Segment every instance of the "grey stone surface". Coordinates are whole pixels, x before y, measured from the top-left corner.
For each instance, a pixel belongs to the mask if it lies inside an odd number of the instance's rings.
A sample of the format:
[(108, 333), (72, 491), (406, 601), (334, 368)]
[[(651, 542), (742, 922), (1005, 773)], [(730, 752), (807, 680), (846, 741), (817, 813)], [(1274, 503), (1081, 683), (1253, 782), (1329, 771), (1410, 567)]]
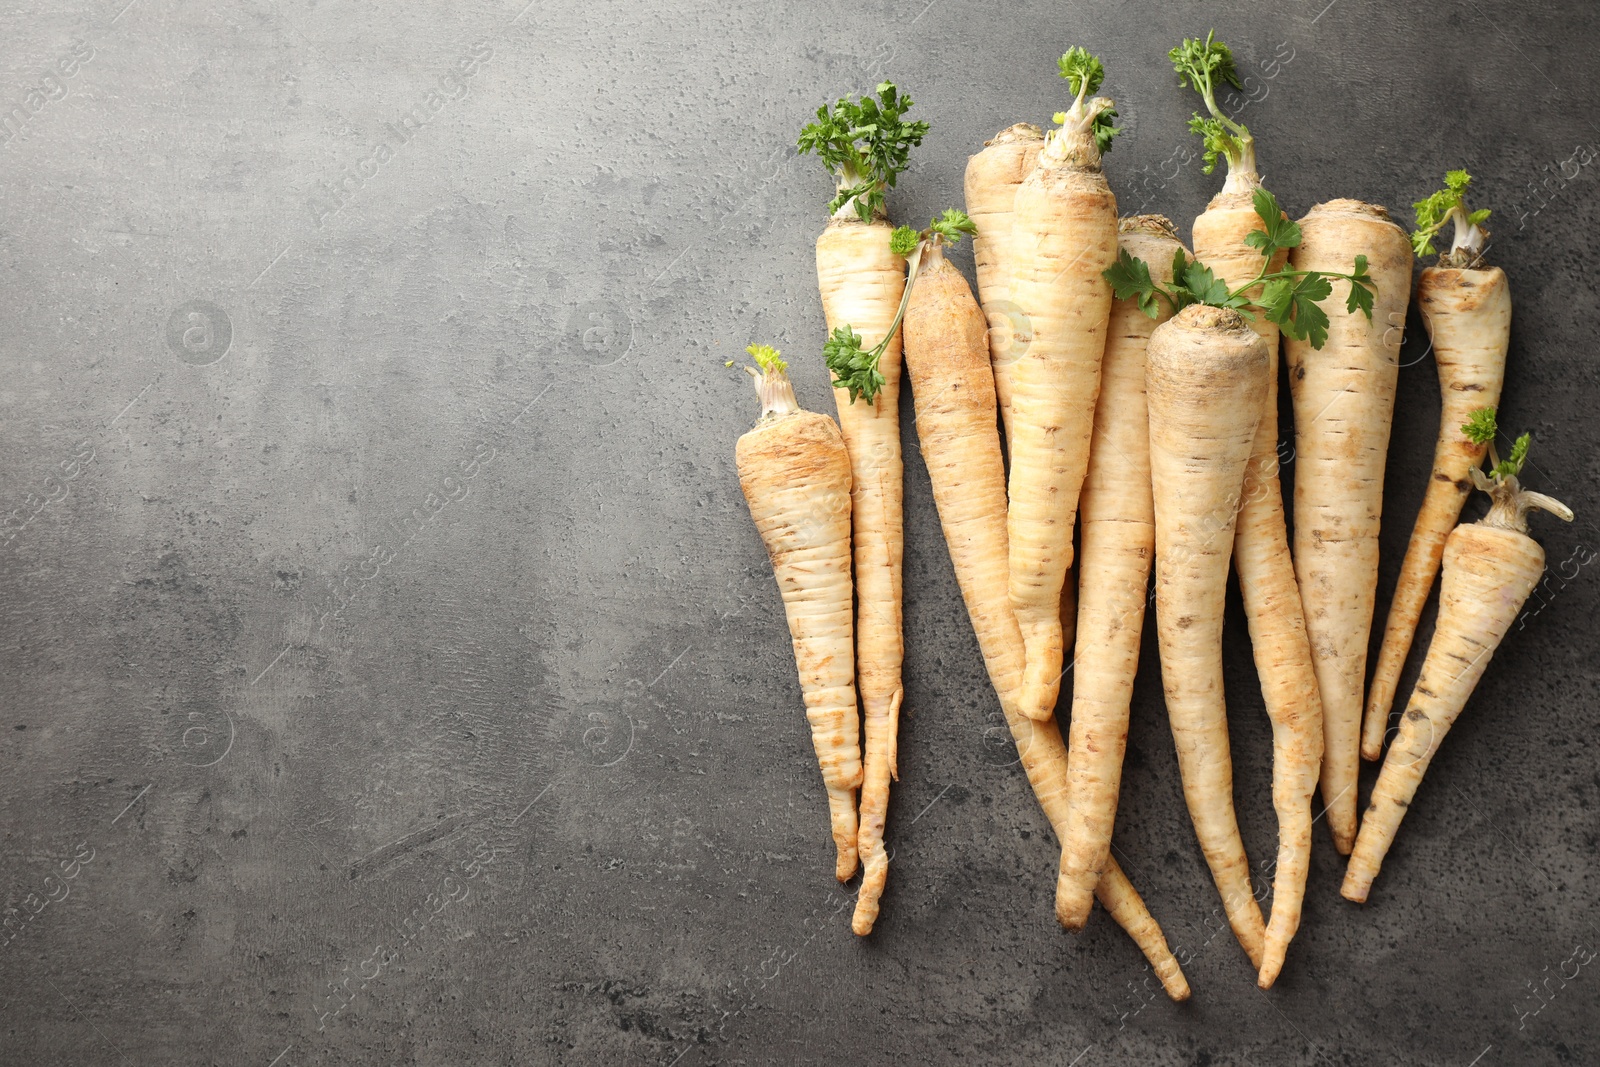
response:
[[(1278, 988), (1264, 995), (1226, 930), (1184, 810), (1151, 647), (1141, 664), (1118, 852), (1187, 966), (1195, 998), (1178, 1007), (1145, 990), (1141, 957), (1102, 914), (1074, 938), (1050, 914), (1057, 850), (1005, 743), (943, 544), (905, 404), (907, 709), (889, 831), (895, 859), (881, 926), (869, 941), (850, 935), (776, 592), (733, 476), (732, 445), (755, 414), (747, 385), (721, 363), (758, 338), (789, 349), (803, 401), (827, 408), (811, 253), (829, 184), (792, 137), (818, 102), (895, 77), (935, 127), (890, 205), (905, 220), (959, 201), (964, 159), (998, 128), (1062, 106), (1053, 58), (1075, 41), (1102, 53), (1128, 130), (1106, 166), (1124, 208), (1192, 218), (1219, 179), (1201, 175), (1164, 49), (1215, 24), (1254, 80), (1248, 111), (1268, 179), (1292, 212), (1339, 195), (1404, 207), (1456, 164), (1476, 173), (1518, 301), (1505, 417), (1538, 433), (1532, 482), (1574, 506), (1576, 524), (1538, 523), (1553, 567), (1600, 547), (1594, 487), (1596, 207), (1594, 5), (1290, 0), (1211, 5), (892, 3), (773, 5), (486, 2), (426, 5), (98, 0), (0, 11), (0, 100), (14, 129), (0, 155), (0, 541), (0, 1064), (312, 1064), (1575, 1064), (1600, 1062), (1597, 1004), (1596, 934), (1595, 569), (1571, 564), (1494, 664), (1438, 759), (1366, 908), (1338, 899), (1341, 864), (1319, 831), (1303, 928)], [(1413, 320), (1394, 439), (1380, 598), (1387, 595), (1424, 482), (1438, 404), (1430, 356)], [(1251, 856), (1272, 855), (1268, 733), (1236, 603), (1226, 635), (1238, 805)]]

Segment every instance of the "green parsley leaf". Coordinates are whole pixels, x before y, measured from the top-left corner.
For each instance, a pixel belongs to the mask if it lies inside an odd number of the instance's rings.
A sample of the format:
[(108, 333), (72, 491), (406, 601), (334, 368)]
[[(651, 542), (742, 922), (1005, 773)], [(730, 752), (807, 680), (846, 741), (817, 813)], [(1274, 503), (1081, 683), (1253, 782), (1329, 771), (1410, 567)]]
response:
[(1091, 125), (1091, 131), (1095, 139), (1098, 151), (1103, 155), (1111, 150), (1114, 138), (1122, 132), (1121, 128), (1114, 125), (1117, 114), (1117, 110), (1108, 108), (1097, 113)]
[(1531, 433), (1524, 433), (1515, 440), (1509, 457), (1495, 466), (1491, 474), (1498, 478), (1514, 477), (1520, 473), (1526, 459), (1531, 439)]
[(1175, 279), (1181, 279), (1189, 262), (1188, 256), (1184, 248), (1180, 246), (1174, 250), (1172, 266), (1172, 277)]
[(1456, 219), (1458, 237), (1467, 226), (1477, 226), (1489, 217), (1488, 211), (1466, 212), (1465, 197), (1472, 181), (1470, 173), (1459, 169), (1446, 172), (1445, 187), (1413, 205), (1417, 228), (1410, 235), (1415, 254), (1420, 257), (1435, 254), (1434, 239), (1447, 222)]
[(1215, 96), (1224, 84), (1242, 89), (1231, 50), (1210, 31), (1205, 40), (1187, 39), (1167, 53), (1181, 82), (1200, 94), (1205, 105), (1206, 114), (1197, 113), (1190, 119), (1189, 130), (1202, 138), (1204, 149), (1203, 171), (1208, 174), (1213, 172), (1219, 157), (1226, 157), (1230, 168), (1247, 165), (1253, 172), (1253, 140), (1246, 127), (1223, 113)]
[(1224, 126), (1220, 119), (1204, 116), (1195, 112), (1190, 119), (1188, 125), (1190, 132), (1198, 135), (1202, 138), (1204, 153), (1203, 157), (1202, 172), (1210, 175), (1214, 170), (1219, 158), (1235, 156), (1241, 149), (1238, 141)]
[(824, 346), (825, 363), (834, 376), (833, 387), (847, 389), (852, 403), (863, 396), (870, 404), (886, 380), (877, 367), (882, 346), (869, 352), (862, 349), (862, 338), (847, 324), (836, 328)]
[(977, 226), (964, 211), (947, 207), (939, 218), (931, 220), (928, 232), (940, 234), (949, 245), (959, 243), (963, 234), (972, 235), (977, 233)]
[(909, 256), (915, 249), (920, 240), (920, 233), (908, 226), (898, 226), (891, 232), (890, 245), (891, 252), (898, 256), (905, 257)]
[[(1058, 62), (1059, 75), (1068, 81), (1069, 86), (1077, 98), (1071, 111), (1055, 112), (1052, 120), (1059, 126), (1066, 126), (1070, 115), (1077, 113), (1084, 100), (1101, 87), (1104, 77), (1104, 69), (1101, 60), (1081, 47), (1075, 46), (1061, 56)], [(1114, 123), (1118, 113), (1112, 107), (1095, 112), (1089, 124), (1089, 132), (1093, 135), (1099, 152), (1103, 155), (1111, 149), (1113, 140), (1121, 131)]]
[(1265, 285), (1259, 302), (1267, 318), (1279, 325), (1282, 330), (1294, 339), (1309, 340), (1314, 349), (1320, 349), (1326, 343), (1329, 318), (1317, 303), (1332, 294), (1332, 283), (1324, 276), (1314, 271), (1296, 277), (1275, 279)]
[(1197, 39), (1186, 39), (1177, 47), (1169, 51), (1169, 57), (1181, 82), (1205, 96), (1213, 96), (1216, 87), (1224, 82), (1242, 90), (1231, 51), (1224, 43), (1214, 40), (1214, 31), (1210, 31), (1204, 42)]
[(802, 128), (797, 143), (801, 154), (815, 153), (840, 185), (829, 207), (831, 214), (853, 200), (859, 217), (866, 222), (884, 211), (886, 189), (894, 187), (897, 176), (908, 166), (910, 149), (920, 145), (929, 128), (927, 122), (907, 121), (904, 116), (914, 103), (909, 96), (901, 94), (894, 84), (886, 81), (877, 86), (877, 99), (864, 95), (858, 102), (842, 97), (831, 107), (825, 104), (816, 111), (816, 121)]
[(1475, 444), (1484, 445), (1493, 441), (1497, 434), (1496, 408), (1484, 407), (1470, 412), (1468, 422), (1460, 427), (1462, 434)]
[(1150, 274), (1148, 264), (1124, 248), (1119, 250), (1118, 262), (1101, 273), (1112, 289), (1116, 299), (1136, 298), (1138, 308), (1152, 319), (1157, 318), (1158, 310), (1156, 299), (1157, 288)]
[(1215, 276), (1211, 269), (1196, 259), (1188, 263), (1181, 277), (1182, 286), (1194, 297), (1194, 302), (1219, 307), (1242, 307), (1245, 302), (1243, 296), (1230, 297), (1227, 282)]
[[(1057, 63), (1060, 76), (1068, 81), (1069, 87), (1074, 96), (1091, 96), (1100, 88), (1104, 77), (1104, 68), (1100, 59), (1081, 46), (1074, 46), (1061, 56)], [(1083, 87), (1087, 79), (1087, 88)]]
[(1354, 266), (1350, 280), (1350, 291), (1348, 295), (1346, 307), (1347, 313), (1352, 314), (1358, 310), (1362, 311), (1369, 322), (1371, 321), (1374, 302), (1375, 288), (1367, 271), (1367, 256), (1357, 255), (1354, 262)]
[(1253, 195), (1253, 205), (1256, 213), (1262, 222), (1262, 229), (1252, 231), (1246, 235), (1245, 242), (1248, 246), (1259, 250), (1265, 259), (1271, 260), (1279, 250), (1291, 249), (1300, 245), (1303, 239), (1303, 234), (1299, 225), (1286, 217), (1276, 197), (1269, 191), (1259, 187)]

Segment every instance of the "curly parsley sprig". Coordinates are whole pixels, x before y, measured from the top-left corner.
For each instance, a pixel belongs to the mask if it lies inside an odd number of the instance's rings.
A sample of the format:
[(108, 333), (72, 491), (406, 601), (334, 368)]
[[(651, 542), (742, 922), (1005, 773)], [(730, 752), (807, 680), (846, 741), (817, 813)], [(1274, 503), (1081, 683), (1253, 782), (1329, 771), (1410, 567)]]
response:
[(943, 246), (958, 244), (963, 236), (976, 234), (976, 225), (964, 212), (957, 209), (945, 209), (940, 217), (931, 220), (929, 227), (919, 232), (908, 226), (897, 227), (891, 234), (890, 249), (896, 254), (909, 259), (923, 242)]
[(977, 233), (977, 227), (963, 211), (947, 208), (940, 216), (931, 220), (927, 228), (919, 232), (903, 225), (891, 232), (890, 249), (894, 254), (906, 258), (908, 266), (906, 285), (896, 315), (883, 339), (871, 350), (863, 350), (863, 338), (847, 324), (837, 327), (824, 345), (824, 355), (827, 366), (834, 376), (833, 387), (847, 389), (852, 403), (863, 397), (871, 405), (886, 379), (878, 368), (880, 359), (899, 329), (926, 250), (957, 244), (964, 235)]
[(1460, 427), (1462, 434), (1469, 440), (1478, 445), (1492, 444), (1497, 434), (1497, 413), (1494, 407), (1485, 407), (1469, 412), (1468, 421)]
[[(1264, 226), (1246, 235), (1245, 243), (1261, 252), (1263, 266), (1256, 277), (1233, 289), (1198, 260), (1189, 258), (1181, 249), (1175, 252), (1172, 285), (1160, 286), (1152, 280), (1147, 264), (1123, 248), (1115, 265), (1102, 272), (1118, 299), (1135, 298), (1140, 309), (1152, 319), (1158, 314), (1157, 297), (1165, 298), (1176, 312), (1191, 304), (1233, 308), (1249, 319), (1254, 315), (1246, 308), (1253, 303), (1287, 335), (1297, 340), (1307, 340), (1318, 350), (1326, 342), (1329, 319), (1318, 303), (1332, 294), (1332, 279), (1343, 279), (1351, 284), (1345, 308), (1349, 314), (1359, 310), (1371, 321), (1375, 291), (1364, 254), (1355, 257), (1352, 273), (1267, 269), (1277, 252), (1298, 246), (1303, 239), (1299, 224), (1285, 218), (1276, 198), (1263, 188), (1254, 190), (1253, 205)], [(1253, 299), (1245, 295), (1259, 285), (1262, 292)]]
[(1453, 241), (1449, 252), (1440, 255), (1440, 265), (1473, 267), (1481, 260), (1486, 247), (1488, 232), (1481, 226), (1492, 214), (1488, 209), (1469, 211), (1465, 197), (1473, 179), (1465, 169), (1447, 171), (1444, 188), (1413, 204), (1417, 227), (1410, 235), (1415, 254), (1419, 257), (1435, 254), (1434, 239), (1448, 222), (1454, 225)]
[(1252, 187), (1259, 182), (1256, 170), (1253, 138), (1247, 127), (1224, 114), (1217, 103), (1216, 94), (1225, 84), (1242, 90), (1231, 50), (1210, 31), (1205, 40), (1187, 39), (1168, 53), (1181, 82), (1201, 95), (1207, 114), (1194, 113), (1189, 122), (1190, 131), (1202, 137), (1204, 148), (1203, 173), (1212, 174), (1219, 157), (1226, 158), (1229, 170), (1229, 185), (1240, 188)]
[(1477, 445), (1487, 445), (1491, 464), (1489, 478), (1501, 480), (1519, 475), (1525, 462), (1531, 440), (1531, 434), (1524, 433), (1514, 441), (1508, 458), (1503, 461), (1499, 458), (1495, 443), (1498, 432), (1496, 408), (1485, 407), (1469, 413), (1469, 421), (1460, 427), (1462, 434)]
[(825, 103), (816, 111), (817, 120), (802, 128), (797, 145), (802, 154), (815, 152), (838, 184), (836, 194), (829, 204), (830, 214), (837, 215), (850, 206), (864, 223), (886, 214), (885, 194), (908, 164), (910, 149), (920, 145), (930, 126), (926, 122), (905, 120), (905, 115), (914, 103), (909, 95), (902, 94), (892, 82), (886, 81), (876, 87), (877, 99), (864, 94), (858, 101), (842, 97), (831, 107)]

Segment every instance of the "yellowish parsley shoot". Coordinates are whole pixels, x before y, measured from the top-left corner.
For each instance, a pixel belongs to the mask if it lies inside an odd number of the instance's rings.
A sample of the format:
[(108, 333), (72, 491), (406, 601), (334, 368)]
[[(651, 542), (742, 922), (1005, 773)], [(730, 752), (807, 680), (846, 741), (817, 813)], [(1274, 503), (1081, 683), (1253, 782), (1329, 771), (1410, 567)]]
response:
[(750, 344), (746, 350), (763, 373), (786, 372), (789, 365), (781, 357), (780, 350), (766, 345)]

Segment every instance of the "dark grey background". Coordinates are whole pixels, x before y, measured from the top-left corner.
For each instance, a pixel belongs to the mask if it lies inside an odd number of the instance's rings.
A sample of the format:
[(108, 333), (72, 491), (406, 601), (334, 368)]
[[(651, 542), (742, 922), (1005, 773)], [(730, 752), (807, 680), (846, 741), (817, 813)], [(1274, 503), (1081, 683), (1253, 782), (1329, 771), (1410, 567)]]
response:
[[(1543, 1064), (1600, 1062), (1594, 896), (1596, 810), (1595, 521), (1595, 64), (1600, 18), (1590, 4), (1308, 2), (994, 5), (957, 0), (802, 5), (470, 3), (441, 5), (98, 0), (0, 11), (0, 101), (22, 128), (0, 156), (0, 664), (5, 684), (0, 736), (0, 1062), (7, 1064), (710, 1064), (714, 1063)], [(788, 349), (802, 401), (829, 411), (811, 254), (830, 184), (792, 138), (818, 102), (894, 77), (934, 128), (890, 205), (913, 222), (960, 200), (964, 159), (999, 128), (1064, 106), (1053, 58), (1074, 42), (1103, 54), (1127, 130), (1106, 165), (1123, 207), (1192, 219), (1221, 178), (1201, 175), (1165, 49), (1211, 25), (1237, 50), (1266, 178), (1292, 212), (1339, 195), (1405, 208), (1457, 164), (1475, 173), (1518, 304), (1504, 421), (1538, 434), (1531, 483), (1574, 506), (1577, 523), (1534, 520), (1556, 575), (1447, 741), (1366, 908), (1337, 898), (1342, 866), (1319, 826), (1304, 925), (1278, 987), (1265, 995), (1227, 931), (1183, 808), (1149, 640), (1133, 717), (1117, 853), (1179, 950), (1195, 995), (1180, 1007), (1148, 991), (1137, 950), (1102, 914), (1075, 938), (1052, 919), (1056, 845), (1015, 765), (953, 581), (905, 398), (907, 711), (888, 833), (895, 859), (883, 917), (869, 941), (850, 935), (777, 594), (733, 475), (733, 444), (756, 414), (747, 383), (721, 364), (757, 339)], [(1396, 419), (1380, 603), (1384, 603), (1425, 481), (1439, 401), (1430, 356), (1414, 320)], [(1251, 857), (1272, 856), (1268, 733), (1236, 605), (1228, 636), (1237, 797)]]

